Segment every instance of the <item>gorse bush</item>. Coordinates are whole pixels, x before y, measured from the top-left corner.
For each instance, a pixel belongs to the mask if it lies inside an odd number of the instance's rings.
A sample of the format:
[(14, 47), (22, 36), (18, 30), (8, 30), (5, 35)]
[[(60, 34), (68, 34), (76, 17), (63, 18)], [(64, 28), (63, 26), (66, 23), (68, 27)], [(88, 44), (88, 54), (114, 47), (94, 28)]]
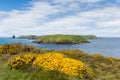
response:
[(96, 58), (104, 57), (100, 54), (97, 53), (92, 55), (95, 59)]
[(6, 44), (2, 46), (0, 46), (0, 54), (7, 54), (12, 55), (19, 54), (27, 52), (36, 53), (42, 53), (43, 50), (42, 49), (38, 49), (32, 46), (24, 45), (20, 43), (15, 43), (17, 44)]
[(1, 45), (0, 47), (0, 55), (2, 52), (3, 47)]
[[(118, 59), (116, 58), (103, 56), (99, 54), (91, 54), (93, 55), (88, 54), (83, 51), (77, 49), (71, 50), (64, 49), (62, 50), (46, 50), (35, 48), (36, 47), (20, 44), (5, 44), (7, 45), (0, 46), (0, 74), (0, 80), (41, 80), (81, 80), (80, 78), (82, 78), (82, 80), (118, 80), (120, 79), (120, 71), (119, 73), (120, 67), (120, 59)], [(9, 67), (4, 68), (6, 67), (3, 66), (8, 62)], [(12, 77), (17, 76), (20, 77), (17, 79)], [(20, 71), (22, 75), (22, 76), (19, 75)], [(8, 77), (4, 79), (3, 79), (4, 77)], [(22, 79), (20, 78), (24, 77), (24, 79)], [(14, 74), (15, 75), (10, 75), (10, 74)], [(10, 69), (13, 68), (14, 70)], [(2, 70), (4, 69), (5, 71)], [(13, 73), (10, 72), (15, 72)], [(24, 75), (25, 73), (25, 77)], [(32, 79), (31, 77), (32, 75)], [(12, 68), (9, 68), (10, 67)]]
[(50, 54), (46, 54), (38, 55), (37, 57), (33, 63), (33, 65), (38, 66), (45, 70), (57, 70), (58, 68), (59, 67), (60, 67), (61, 60), (64, 58), (64, 55), (57, 53), (48, 53)]
[(64, 57), (64, 55), (60, 53), (55, 53), (39, 54), (31, 54), (27, 53), (27, 54), (18, 55), (13, 58), (9, 61), (9, 66), (11, 66), (11, 68), (15, 68), (16, 69), (21, 67), (25, 65), (29, 65), (27, 64), (34, 66), (40, 67), (43, 71), (50, 71), (48, 70), (58, 71), (62, 73), (64, 73), (70, 76), (77, 76), (81, 78), (85, 78), (83, 77), (88, 74), (92, 74), (92, 72), (88, 71), (90, 70), (85, 69), (85, 65), (80, 61), (70, 58), (68, 58)]
[(43, 70), (56, 70), (64, 73), (68, 75), (74, 76), (78, 76), (82, 78), (83, 76), (87, 74), (85, 69), (85, 65), (80, 61), (70, 58), (65, 58), (63, 54), (57, 53), (50, 53), (46, 54), (43, 54), (37, 57), (33, 63), (33, 65), (41, 67)]
[(9, 62), (10, 67), (15, 69), (18, 68), (19, 68), (24, 65), (32, 64), (34, 60), (36, 57), (36, 55), (34, 54), (27, 53), (19, 55), (18, 55), (11, 59)]

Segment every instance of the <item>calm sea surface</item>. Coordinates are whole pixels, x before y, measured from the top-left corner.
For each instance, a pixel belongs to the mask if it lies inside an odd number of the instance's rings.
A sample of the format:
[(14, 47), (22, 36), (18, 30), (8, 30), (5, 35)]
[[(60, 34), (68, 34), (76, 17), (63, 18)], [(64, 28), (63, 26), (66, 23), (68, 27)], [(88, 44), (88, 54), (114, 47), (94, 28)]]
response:
[(120, 58), (120, 38), (104, 38), (106, 37), (98, 39), (92, 40), (88, 40), (92, 43), (73, 44), (63, 44), (65, 45), (57, 44), (36, 44), (31, 42), (33, 41), (26, 39), (18, 39), (4, 38), (0, 38), (0, 45), (12, 43), (24, 43), (24, 44), (36, 46), (36, 47), (46, 49), (79, 49), (91, 54), (98, 53), (99, 53), (105, 56), (110, 56)]

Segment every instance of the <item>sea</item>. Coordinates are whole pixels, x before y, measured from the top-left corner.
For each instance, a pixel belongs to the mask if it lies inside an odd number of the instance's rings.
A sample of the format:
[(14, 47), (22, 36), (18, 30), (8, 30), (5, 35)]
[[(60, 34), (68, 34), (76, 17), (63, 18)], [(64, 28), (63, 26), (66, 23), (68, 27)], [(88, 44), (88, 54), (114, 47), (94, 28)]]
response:
[(13, 43), (22, 43), (28, 45), (32, 45), (38, 48), (47, 49), (55, 49), (59, 50), (64, 49), (77, 49), (82, 50), (87, 53), (91, 54), (95, 54), (97, 53), (101, 54), (105, 56), (120, 58), (120, 38), (118, 37), (104, 37), (96, 39), (92, 39), (88, 41), (91, 43), (72, 44), (39, 44), (33, 43), (32, 44), (33, 40), (25, 39), (14, 39), (6, 37), (0, 37), (0, 45), (8, 44)]

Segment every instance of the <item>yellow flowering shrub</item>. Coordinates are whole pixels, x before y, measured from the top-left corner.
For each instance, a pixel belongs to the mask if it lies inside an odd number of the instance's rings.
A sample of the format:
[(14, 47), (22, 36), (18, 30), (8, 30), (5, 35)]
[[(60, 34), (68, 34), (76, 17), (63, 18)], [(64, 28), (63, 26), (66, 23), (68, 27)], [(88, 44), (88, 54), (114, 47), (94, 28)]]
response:
[(92, 55), (94, 58), (98, 58), (102, 57), (102, 55), (97, 53)]
[(117, 59), (113, 57), (107, 57), (108, 60), (112, 61), (116, 61)]
[(0, 51), (1, 49), (1, 54), (16, 54), (17, 52), (16, 47), (17, 49), (17, 46), (10, 44), (6, 44), (2, 46), (1, 45)]
[(11, 61), (10, 59), (9, 65), (13, 68), (18, 68), (22, 66), (23, 65), (27, 64), (31, 64), (32, 66), (36, 66), (41, 68), (41, 69), (46, 71), (50, 70), (57, 71), (64, 73), (71, 76), (80, 76), (78, 77), (83, 78), (84, 76), (87, 71), (85, 71), (85, 67), (83, 63), (81, 61), (70, 58), (65, 57), (63, 54), (58, 53), (54, 53), (38, 54), (30, 54), (28, 53), (26, 54), (19, 55), (15, 56)]
[(0, 46), (0, 54), (2, 54), (2, 50), (3, 50), (2, 46)]
[(58, 70), (61, 72), (63, 72), (69, 75), (74, 76), (80, 76), (82, 79), (83, 75), (81, 71), (83, 71), (84, 67), (84, 64), (81, 62), (77, 60), (69, 58), (64, 58), (62, 61), (60, 66), (62, 67)]
[(11, 68), (18, 68), (22, 66), (23, 65), (27, 64), (31, 64), (34, 60), (36, 57), (36, 55), (34, 54), (27, 53), (25, 54), (18, 55), (13, 58), (9, 61), (9, 66), (10, 64)]
[(5, 44), (1, 46), (0, 47), (0, 54), (5, 54), (14, 55), (28, 52), (33, 53), (41, 53), (44, 51), (41, 49), (36, 48), (33, 46), (24, 45), (20, 43), (15, 43), (13, 44)]
[(59, 68), (60, 64), (62, 61), (61, 61), (64, 57), (64, 55), (57, 53), (47, 53), (49, 54), (44, 54), (38, 55), (36, 59), (34, 60), (33, 65), (41, 67), (43, 70), (58, 70), (58, 66)]

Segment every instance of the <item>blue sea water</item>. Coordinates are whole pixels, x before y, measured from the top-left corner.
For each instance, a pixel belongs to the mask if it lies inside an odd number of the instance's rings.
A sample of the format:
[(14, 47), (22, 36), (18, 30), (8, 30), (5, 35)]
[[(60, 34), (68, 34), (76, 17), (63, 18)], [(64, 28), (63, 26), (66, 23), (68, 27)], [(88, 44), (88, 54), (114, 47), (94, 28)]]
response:
[(12, 43), (21, 43), (29, 45), (32, 45), (39, 48), (48, 49), (59, 49), (57, 50), (62, 49), (79, 49), (84, 51), (90, 54), (98, 53), (104, 55), (104, 56), (108, 56), (120, 58), (120, 38), (106, 37), (101, 38), (92, 40), (88, 40), (90, 41), (90, 43), (74, 44), (38, 44), (32, 43), (32, 40), (24, 39), (18, 39), (4, 38), (0, 38), (0, 45)]
[(8, 44), (13, 43), (21, 43), (29, 45), (32, 45), (32, 42), (30, 40), (26, 39), (14, 39), (6, 37), (2, 38), (4, 37), (0, 38), (0, 45)]

